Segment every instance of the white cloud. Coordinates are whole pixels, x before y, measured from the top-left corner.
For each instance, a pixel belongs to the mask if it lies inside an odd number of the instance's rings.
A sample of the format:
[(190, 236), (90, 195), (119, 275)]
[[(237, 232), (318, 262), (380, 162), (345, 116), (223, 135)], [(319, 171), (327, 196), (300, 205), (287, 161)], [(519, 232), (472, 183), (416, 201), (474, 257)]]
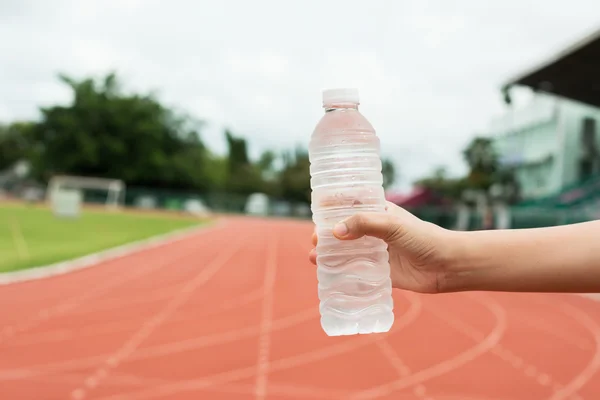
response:
[(597, 25), (597, 0), (573, 0), (568, 3), (537, 0), (524, 3), (518, 0), (492, 1), (464, 0), (452, 1), (324, 1), (280, 2), (273, 0), (242, 1), (128, 0), (5, 0), (0, 3), (0, 37), (10, 39), (0, 41), (0, 119), (36, 117), (38, 106), (67, 100), (68, 92), (55, 78), (58, 71), (81, 77), (116, 69), (130, 89), (158, 92), (162, 99), (209, 122), (202, 138), (217, 151), (225, 151), (221, 130), (225, 126), (248, 138), (253, 155), (270, 146), (281, 149), (305, 143), (322, 113), (320, 91), (325, 86), (352, 85), (360, 88), (362, 102), (361, 109), (380, 134), (385, 154), (393, 157), (406, 184), (443, 163), (456, 172), (462, 169), (460, 150), (473, 134), (486, 128), (490, 119), (503, 110), (499, 88), (504, 79), (544, 59)]

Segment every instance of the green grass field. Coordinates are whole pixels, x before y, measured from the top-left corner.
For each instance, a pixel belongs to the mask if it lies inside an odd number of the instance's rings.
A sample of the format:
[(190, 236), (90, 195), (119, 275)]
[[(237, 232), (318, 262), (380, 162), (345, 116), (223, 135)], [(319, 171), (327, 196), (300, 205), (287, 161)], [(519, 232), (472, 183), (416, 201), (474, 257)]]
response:
[(78, 219), (57, 219), (48, 208), (18, 205), (0, 205), (0, 273), (49, 264), (95, 252), (138, 240), (203, 223), (200, 219), (140, 214), (84, 210)]

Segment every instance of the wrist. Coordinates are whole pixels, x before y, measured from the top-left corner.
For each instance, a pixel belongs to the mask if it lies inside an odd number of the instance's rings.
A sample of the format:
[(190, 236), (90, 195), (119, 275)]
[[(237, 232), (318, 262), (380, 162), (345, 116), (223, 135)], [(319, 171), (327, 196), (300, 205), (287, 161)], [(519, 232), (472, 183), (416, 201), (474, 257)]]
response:
[(477, 245), (473, 232), (448, 231), (446, 241), (445, 239), (446, 246), (443, 267), (444, 273), (440, 283), (440, 292), (444, 293), (465, 291), (478, 290), (481, 282), (484, 278), (484, 269), (480, 267), (484, 262), (484, 256), (481, 252), (481, 246)]

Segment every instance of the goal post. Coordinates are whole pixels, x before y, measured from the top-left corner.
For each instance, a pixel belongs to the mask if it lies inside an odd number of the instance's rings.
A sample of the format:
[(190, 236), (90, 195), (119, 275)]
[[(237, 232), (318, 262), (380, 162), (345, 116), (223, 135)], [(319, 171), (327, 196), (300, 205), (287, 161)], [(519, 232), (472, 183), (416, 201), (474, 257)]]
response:
[(51, 178), (48, 184), (47, 193), (47, 198), (51, 204), (62, 192), (69, 191), (79, 191), (83, 195), (83, 191), (88, 190), (105, 191), (106, 195), (104, 203), (107, 208), (118, 208), (124, 204), (125, 184), (122, 180), (102, 178), (76, 176), (58, 175)]

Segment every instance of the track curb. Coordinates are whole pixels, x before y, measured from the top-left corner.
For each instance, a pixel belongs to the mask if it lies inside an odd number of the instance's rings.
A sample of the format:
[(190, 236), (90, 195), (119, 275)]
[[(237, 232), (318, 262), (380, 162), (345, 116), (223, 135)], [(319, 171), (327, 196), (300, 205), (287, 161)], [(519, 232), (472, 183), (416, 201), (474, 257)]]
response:
[(33, 267), (28, 269), (11, 272), (0, 273), (0, 286), (36, 280), (43, 279), (81, 270), (100, 264), (100, 263), (124, 257), (138, 252), (173, 243), (192, 236), (202, 231), (215, 228), (222, 225), (222, 221), (218, 220), (195, 226), (181, 229), (139, 240), (103, 250), (83, 256), (70, 259), (51, 264)]

